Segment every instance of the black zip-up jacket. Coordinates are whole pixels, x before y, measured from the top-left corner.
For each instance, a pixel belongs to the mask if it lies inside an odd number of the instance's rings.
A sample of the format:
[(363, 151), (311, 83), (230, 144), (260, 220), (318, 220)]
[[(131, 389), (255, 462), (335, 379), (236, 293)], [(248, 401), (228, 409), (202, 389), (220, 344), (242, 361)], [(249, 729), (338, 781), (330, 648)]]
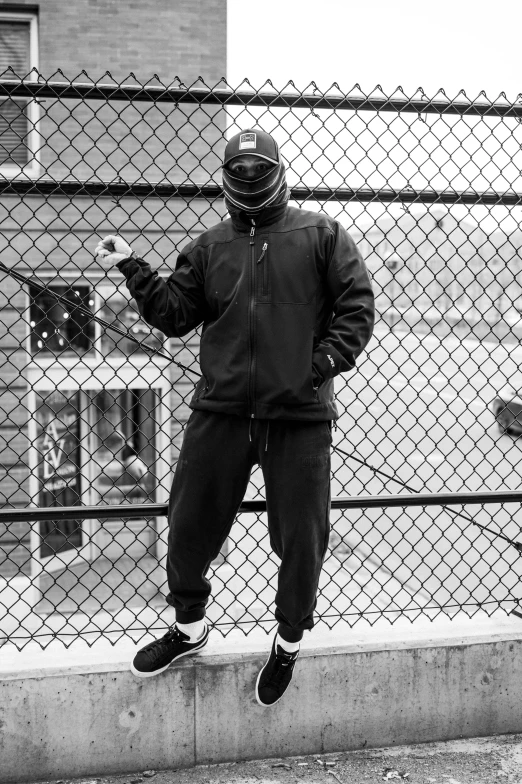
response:
[(200, 351), (201, 378), (190, 404), (191, 408), (255, 418), (306, 420), (330, 420), (339, 417), (334, 399), (333, 376), (351, 370), (372, 335), (374, 319), (374, 298), (367, 269), (352, 239), (339, 223), (325, 215), (281, 205), (266, 210), (253, 221), (241, 212), (204, 232), (180, 251), (175, 270), (166, 281), (142, 259), (125, 259), (117, 265), (126, 277), (127, 285), (145, 321), (169, 337), (181, 337), (203, 323)]

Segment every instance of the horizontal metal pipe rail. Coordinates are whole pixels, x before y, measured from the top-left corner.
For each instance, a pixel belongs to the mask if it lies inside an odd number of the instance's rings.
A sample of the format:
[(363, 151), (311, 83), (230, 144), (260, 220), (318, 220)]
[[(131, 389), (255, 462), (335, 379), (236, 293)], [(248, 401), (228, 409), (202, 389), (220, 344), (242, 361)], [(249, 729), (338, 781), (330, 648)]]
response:
[[(341, 497), (333, 498), (331, 503), (332, 509), (348, 509), (429, 506), (472, 505), (518, 503), (522, 502), (522, 490), (499, 491), (451, 492)], [(44, 508), (31, 507), (23, 509), (11, 508), (0, 509), (0, 523), (27, 522), (50, 520), (115, 519), (167, 516), (168, 504), (130, 504), (126, 505), (54, 507)], [(242, 502), (239, 513), (257, 513), (266, 512), (266, 500), (251, 500)]]
[(505, 102), (484, 103), (477, 101), (464, 100), (460, 97), (454, 100), (432, 100), (420, 98), (380, 98), (329, 93), (324, 94), (262, 91), (253, 93), (247, 90), (235, 91), (217, 88), (169, 87), (154, 85), (118, 85), (75, 82), (69, 83), (49, 81), (43, 82), (24, 80), (0, 80), (0, 97), (21, 97), (39, 100), (50, 98), (57, 99), (147, 102), (176, 104), (181, 103), (198, 105), (245, 106), (362, 111), (449, 115), (450, 114), (476, 116), (522, 118), (522, 105)]
[[(152, 183), (144, 182), (127, 183), (115, 182), (65, 180), (57, 181), (45, 178), (35, 180), (17, 178), (0, 180), (0, 196), (66, 196), (100, 198), (107, 197), (119, 199), (127, 197), (144, 198), (200, 198), (209, 201), (223, 197), (222, 187), (218, 184), (173, 183), (163, 182)], [(438, 191), (430, 189), (416, 190), (410, 188), (398, 190), (388, 188), (377, 190), (369, 188), (351, 189), (353, 188), (303, 187), (298, 186), (290, 189), (292, 199), (299, 201), (311, 199), (322, 201), (352, 202), (421, 203), (464, 204), (475, 205), (480, 204), (493, 206), (498, 205), (517, 206), (522, 205), (522, 193), (510, 192), (499, 193), (492, 191), (481, 192), (444, 190)]]

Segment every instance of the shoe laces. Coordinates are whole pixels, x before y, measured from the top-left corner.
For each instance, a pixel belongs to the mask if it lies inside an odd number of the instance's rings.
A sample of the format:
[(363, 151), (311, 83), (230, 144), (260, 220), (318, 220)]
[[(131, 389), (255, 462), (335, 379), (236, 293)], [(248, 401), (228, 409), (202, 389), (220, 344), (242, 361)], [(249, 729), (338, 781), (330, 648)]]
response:
[(163, 651), (164, 648), (168, 648), (172, 643), (177, 642), (183, 642), (181, 637), (182, 633), (180, 631), (177, 627), (173, 627), (161, 638), (157, 640), (152, 642), (147, 646), (146, 646), (145, 650)]
[(161, 639), (168, 643), (175, 642), (182, 642), (182, 636), (187, 637), (176, 627), (172, 627)]
[(284, 652), (280, 653), (276, 652), (275, 664), (272, 675), (269, 681), (275, 685), (280, 685), (282, 681), (291, 669), (291, 665), (295, 663), (297, 656), (291, 653), (282, 651)]

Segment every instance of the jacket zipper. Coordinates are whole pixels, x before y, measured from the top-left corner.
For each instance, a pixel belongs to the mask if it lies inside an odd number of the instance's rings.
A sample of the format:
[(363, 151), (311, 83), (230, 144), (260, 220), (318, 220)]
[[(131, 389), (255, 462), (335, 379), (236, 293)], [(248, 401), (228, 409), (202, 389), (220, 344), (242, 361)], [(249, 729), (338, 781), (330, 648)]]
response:
[[(263, 283), (262, 296), (265, 297), (268, 295), (268, 261), (266, 260), (264, 265), (263, 274)], [(261, 262), (265, 256), (266, 252), (268, 248), (268, 243), (265, 241), (262, 247), (262, 253), (257, 261), (257, 265)]]
[(255, 363), (254, 347), (255, 343), (254, 327), (255, 327), (254, 317), (255, 301), (255, 273), (256, 269), (255, 256), (255, 222), (252, 218), (252, 226), (250, 232), (250, 266), (251, 270), (250, 281), (249, 321), (250, 360), (249, 376), (248, 383), (248, 392), (250, 417), (254, 419), (254, 385)]

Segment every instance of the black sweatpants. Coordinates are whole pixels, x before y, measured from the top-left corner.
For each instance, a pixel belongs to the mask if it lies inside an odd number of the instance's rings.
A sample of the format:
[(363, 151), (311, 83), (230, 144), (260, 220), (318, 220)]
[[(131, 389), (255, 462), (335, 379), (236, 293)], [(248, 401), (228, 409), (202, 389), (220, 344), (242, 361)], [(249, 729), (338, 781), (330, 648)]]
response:
[(279, 634), (290, 643), (300, 641), (304, 631), (313, 627), (319, 577), (329, 540), (331, 421), (314, 422), (286, 420), (251, 420), (231, 415), (195, 410), (188, 420), (170, 497), (167, 572), (169, 591), (167, 602), (176, 608), (176, 620), (184, 624), (203, 619), (212, 587), (206, 575), (229, 533), (245, 493), (253, 466), (260, 463), (265, 481), (269, 536), (272, 549), (281, 560), (275, 602)]

